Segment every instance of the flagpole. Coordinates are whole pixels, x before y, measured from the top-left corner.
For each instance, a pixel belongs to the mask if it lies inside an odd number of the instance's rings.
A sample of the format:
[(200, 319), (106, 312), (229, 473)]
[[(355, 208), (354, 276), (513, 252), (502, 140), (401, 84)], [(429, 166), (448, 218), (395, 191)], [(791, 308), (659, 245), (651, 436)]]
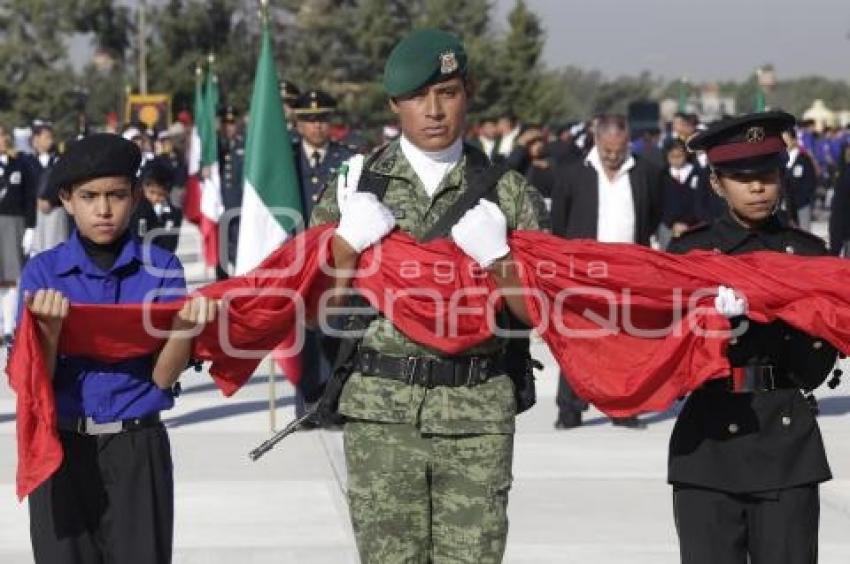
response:
[[(272, 351), (268, 358), (268, 392), (269, 426), (272, 433), (276, 433), (276, 397), (275, 374), (275, 364)], [(260, 0), (259, 18), (262, 26), (266, 26), (268, 21), (268, 0)]]
[(268, 357), (268, 371), (269, 415), (269, 428), (272, 433), (276, 433), (276, 400), (275, 377), (275, 364), (272, 351)]

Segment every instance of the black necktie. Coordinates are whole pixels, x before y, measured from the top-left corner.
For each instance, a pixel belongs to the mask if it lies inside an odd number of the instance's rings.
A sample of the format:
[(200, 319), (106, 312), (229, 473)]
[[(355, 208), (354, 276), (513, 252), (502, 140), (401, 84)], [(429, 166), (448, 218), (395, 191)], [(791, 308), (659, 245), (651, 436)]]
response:
[(314, 150), (311, 156), (312, 166), (314, 169), (318, 168), (321, 160), (321, 156), (319, 152), (320, 151)]

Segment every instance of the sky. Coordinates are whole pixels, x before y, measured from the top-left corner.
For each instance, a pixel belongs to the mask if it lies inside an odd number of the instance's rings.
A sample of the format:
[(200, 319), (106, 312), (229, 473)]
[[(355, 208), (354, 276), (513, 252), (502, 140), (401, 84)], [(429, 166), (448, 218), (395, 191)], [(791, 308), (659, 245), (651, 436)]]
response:
[[(640, 72), (646, 70), (669, 79), (684, 77), (694, 81), (743, 80), (757, 67), (766, 63), (775, 64), (778, 79), (814, 75), (850, 80), (850, 0), (526, 0), (527, 5), (541, 18), (547, 39), (543, 56), (544, 63), (551, 68), (573, 65), (588, 69), (598, 69), (609, 77)], [(507, 28), (506, 17), (516, 0), (494, 0), (493, 20), (502, 30)]]

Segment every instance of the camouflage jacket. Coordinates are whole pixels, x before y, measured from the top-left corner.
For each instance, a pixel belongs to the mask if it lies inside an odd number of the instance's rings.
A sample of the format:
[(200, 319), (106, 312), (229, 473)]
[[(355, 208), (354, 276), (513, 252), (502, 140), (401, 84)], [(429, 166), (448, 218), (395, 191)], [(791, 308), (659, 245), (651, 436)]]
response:
[[(340, 402), (340, 412), (347, 417), (365, 420), (415, 424), (424, 432), (444, 434), (509, 433), (514, 429), (515, 404), (512, 382), (506, 375), (497, 376), (480, 385), (472, 387), (438, 387), (430, 389), (383, 378), (364, 376), (355, 372), (346, 384)], [(390, 144), (370, 167), (373, 172), (391, 177), (383, 202), (394, 212), (398, 227), (416, 238), (422, 238), (467, 187), (464, 173), (468, 157), (465, 151), (461, 161), (447, 174), (431, 198), (396, 142)], [(547, 217), (543, 200), (539, 193), (518, 173), (510, 171), (500, 179), (497, 189), (500, 206), (507, 219), (509, 229), (537, 230), (546, 227)], [(439, 352), (412, 341), (405, 336), (387, 319), (379, 316), (370, 326), (361, 345), (393, 356), (440, 356)], [(335, 179), (328, 186), (312, 213), (311, 226), (339, 221)], [(504, 344), (495, 338), (465, 353), (470, 354), (492, 353), (500, 349)]]

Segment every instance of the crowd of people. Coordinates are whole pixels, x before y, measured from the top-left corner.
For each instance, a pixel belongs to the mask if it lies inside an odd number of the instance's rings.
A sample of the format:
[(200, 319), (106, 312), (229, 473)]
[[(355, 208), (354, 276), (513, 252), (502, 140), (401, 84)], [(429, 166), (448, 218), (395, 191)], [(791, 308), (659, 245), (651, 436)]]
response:
[[(331, 252), (340, 271), (396, 227), (422, 238), (454, 207), (468, 170), (500, 166), (495, 201), (481, 199), (445, 230), (463, 252), (489, 272), (500, 289), (517, 288), (519, 278), (510, 263), (506, 229), (548, 230), (559, 237), (641, 245), (678, 252), (700, 247), (728, 254), (757, 250), (823, 255), (822, 243), (806, 232), (834, 194), (830, 249), (838, 255), (849, 238), (843, 206), (850, 206), (847, 137), (842, 130), (813, 131), (813, 125), (776, 111), (702, 125), (697, 116), (681, 112), (661, 128), (635, 132), (625, 115), (604, 114), (554, 128), (520, 121), (513, 115), (487, 116), (468, 128), (467, 58), (461, 41), (439, 30), (419, 30), (398, 44), (387, 63), (383, 84), (398, 122), (382, 128), (377, 150), (342, 136), (336, 102), (328, 92), (281, 83), (281, 95), (291, 134), (304, 217), (313, 225), (339, 221)], [(47, 357), (52, 359), (66, 462), (46, 487), (30, 496), (34, 549), (39, 562), (97, 561), (104, 549), (122, 555), (121, 562), (168, 562), (173, 516), (170, 459), (158, 412), (174, 404), (173, 386), (189, 357), (186, 339), (170, 338), (157, 356), (116, 366), (57, 357), (58, 336), (69, 299), (111, 304), (137, 300), (150, 287), (186, 288), (182, 276), (162, 282), (129, 268), (139, 238), (157, 229), (155, 259), (168, 264), (177, 246), (184, 211), (191, 118), (184, 116), (160, 133), (132, 123), (118, 135), (92, 134), (58, 148), (49, 122), (33, 122), (27, 151), (17, 151), (8, 131), (0, 130), (0, 296), (4, 341), (11, 342), (15, 320), (24, 304), (40, 319)], [(381, 316), (369, 319), (372, 329), (357, 347), (356, 370), (346, 384), (338, 409), (348, 420), (344, 429), (351, 517), (363, 562), (418, 561), (498, 562), (505, 548), (515, 413), (514, 382), (504, 374), (498, 337), (460, 358), (438, 355), (401, 333), (391, 321)], [(783, 552), (755, 534), (741, 542), (739, 530), (758, 516), (795, 541), (779, 561), (804, 563), (817, 545), (817, 485), (830, 477), (822, 443), (792, 370), (781, 365), (821, 354), (828, 373), (837, 352), (785, 326), (765, 325), (754, 348), (729, 352), (758, 377), (745, 392), (766, 394), (765, 407), (741, 406), (732, 383), (722, 382), (692, 396), (671, 447), (671, 469), (683, 562), (738, 562), (738, 555)], [(242, 206), (245, 118), (231, 105), (219, 112), (218, 145), (223, 208)], [(318, 332), (308, 334), (297, 414), (309, 414), (335, 367), (320, 352)], [(558, 430), (578, 427), (587, 406), (562, 377), (558, 393)], [(188, 302), (175, 321), (175, 329), (211, 323), (216, 306), (203, 299)], [(143, 447), (127, 456), (123, 441), (97, 452), (88, 439), (110, 433), (126, 437), (130, 433), (152, 433)], [(356, 178), (339, 183), (336, 173), (360, 151), (370, 153), (363, 170), (373, 185), (361, 192)], [(743, 463), (747, 449), (773, 449), (777, 465), (795, 464), (795, 472), (782, 473)], [(720, 288), (715, 306), (722, 315), (737, 321), (747, 313), (732, 289)], [(804, 428), (791, 445), (771, 443), (768, 430), (788, 428), (792, 415)], [(230, 227), (226, 265), (219, 265), (219, 278), (226, 277), (236, 261), (238, 227)], [(771, 355), (774, 345), (797, 339), (801, 352), (793, 359)], [(130, 478), (109, 484), (99, 477), (98, 465), (112, 465)], [(507, 310), (520, 323), (530, 320), (524, 302), (507, 299)], [(155, 471), (142, 477), (132, 463), (147, 460)], [(613, 424), (642, 429), (638, 418), (621, 418)], [(724, 416), (719, 437), (704, 421)], [(136, 290), (120, 295), (109, 289), (110, 281)], [(741, 429), (753, 409), (761, 426)], [(727, 516), (715, 517), (705, 507), (726, 505)], [(411, 359), (421, 359), (409, 373), (394, 374)], [(336, 273), (335, 287), (345, 288), (351, 281)], [(337, 193), (353, 189), (343, 209)], [(795, 445), (806, 447), (809, 458), (803, 462)], [(16, 293), (23, 274), (26, 297)]]

